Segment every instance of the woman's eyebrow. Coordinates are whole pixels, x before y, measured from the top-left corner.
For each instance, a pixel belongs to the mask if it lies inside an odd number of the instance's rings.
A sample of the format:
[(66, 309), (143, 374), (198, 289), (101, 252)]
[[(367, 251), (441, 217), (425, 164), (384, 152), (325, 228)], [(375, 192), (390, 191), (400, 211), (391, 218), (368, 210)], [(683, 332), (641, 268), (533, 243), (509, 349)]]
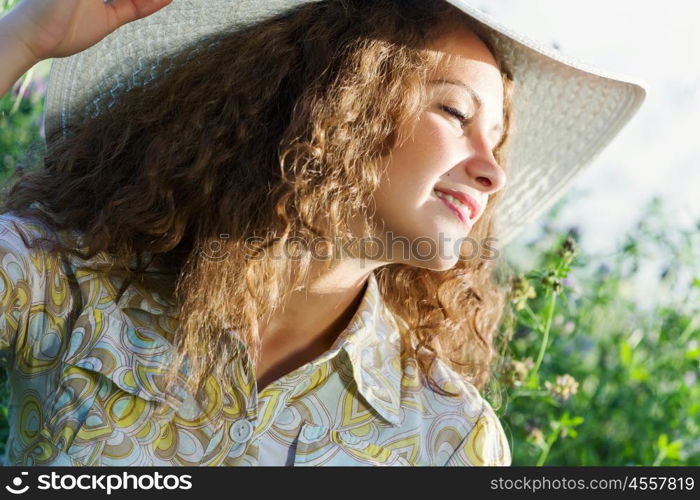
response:
[(460, 81), (451, 80), (445, 79), (435, 79), (428, 82), (429, 83), (444, 84), (448, 84), (452, 85), (457, 86), (467, 91), (467, 92), (472, 98), (476, 103), (477, 110), (481, 109), (483, 101), (478, 93), (471, 88), (471, 87)]
[[(443, 84), (448, 84), (456, 86), (461, 88), (467, 92), (476, 104), (477, 112), (482, 109), (483, 101), (481, 97), (474, 89), (463, 82), (458, 80), (442, 79), (435, 79), (433, 80), (429, 80), (428, 83)], [(503, 126), (500, 124), (492, 126), (492, 130), (497, 131), (501, 133), (503, 132)]]

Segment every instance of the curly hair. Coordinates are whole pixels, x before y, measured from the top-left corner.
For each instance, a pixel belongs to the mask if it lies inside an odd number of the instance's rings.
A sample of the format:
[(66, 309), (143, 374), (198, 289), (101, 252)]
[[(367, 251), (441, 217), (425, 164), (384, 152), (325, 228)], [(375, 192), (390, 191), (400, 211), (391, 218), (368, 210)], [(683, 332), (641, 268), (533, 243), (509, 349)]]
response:
[[(307, 241), (320, 235), (348, 238), (351, 215), (365, 212), (381, 177), (380, 161), (396, 145), (396, 130), (419, 111), (425, 96), (427, 77), (445, 58), (425, 48), (459, 15), (464, 23), (470, 20), (446, 2), (379, 0), (328, 0), (301, 5), (261, 22), (211, 36), (162, 60), (153, 81), (125, 92), (109, 110), (48, 139), (42, 167), (25, 172), (9, 190), (1, 210), (43, 219), (55, 234), (65, 229), (79, 229), (80, 241), (51, 238), (51, 249), (90, 258), (100, 252), (109, 254), (112, 264), (93, 271), (124, 274), (120, 295), (131, 282), (160, 292), (171, 299), (178, 315), (177, 356), (165, 378), (171, 384), (186, 358), (191, 370), (187, 381), (199, 393), (209, 375), (224, 381), (229, 363), (242, 353), (228, 330), (235, 329), (255, 365), (261, 345), (259, 320), (281, 306), (290, 290), (303, 285), (311, 258), (309, 252), (290, 258), (278, 258), (293, 241)], [(430, 378), (432, 364), (440, 358), (481, 389), (490, 379), (498, 329), (507, 293), (494, 279), (495, 259), (462, 259), (447, 272), (389, 263), (375, 273), (384, 302), (401, 321), (404, 352), (414, 354), (433, 389), (446, 393)], [(493, 212), (500, 198), (496, 193), (470, 235), (482, 241), (494, 235)], [(505, 112), (506, 134), (495, 152), (497, 160), (507, 136), (511, 76), (501, 64), (506, 92)], [(478, 25), (470, 25), (500, 59)], [(222, 258), (211, 258), (214, 245)]]

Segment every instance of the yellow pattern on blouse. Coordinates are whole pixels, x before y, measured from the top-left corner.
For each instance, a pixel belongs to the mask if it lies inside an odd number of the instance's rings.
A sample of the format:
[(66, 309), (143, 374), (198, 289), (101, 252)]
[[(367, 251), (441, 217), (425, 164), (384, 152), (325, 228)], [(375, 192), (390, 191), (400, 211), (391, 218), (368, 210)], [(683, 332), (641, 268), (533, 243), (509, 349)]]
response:
[(400, 325), (381, 301), (374, 273), (370, 277), (361, 303), (349, 325), (330, 350), (267, 386), (259, 395), (255, 380), (236, 362), (231, 366), (234, 383), (224, 387), (211, 376), (203, 393), (196, 398), (182, 386), (165, 392), (157, 385), (175, 348), (171, 342), (177, 323), (167, 300), (134, 284), (116, 301), (118, 286), (104, 275), (85, 269), (87, 261), (25, 246), (19, 231), (31, 237), (48, 234), (41, 222), (7, 213), (0, 216), (0, 359), (8, 369), (11, 396), (9, 408), (10, 431), (4, 458), (5, 465), (172, 466), (297, 465), (511, 465), (511, 456), (507, 438), (493, 409), (472, 384), (440, 362), (435, 364), (434, 379), (460, 397), (441, 396), (431, 389), (412, 358), (400, 361)]

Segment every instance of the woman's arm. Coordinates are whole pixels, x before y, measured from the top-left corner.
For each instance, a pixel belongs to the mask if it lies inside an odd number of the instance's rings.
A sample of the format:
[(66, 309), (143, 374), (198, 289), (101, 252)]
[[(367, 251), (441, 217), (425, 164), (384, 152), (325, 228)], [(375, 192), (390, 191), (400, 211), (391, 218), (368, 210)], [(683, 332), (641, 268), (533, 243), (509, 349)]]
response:
[(124, 24), (150, 15), (169, 4), (173, 0), (111, 0), (108, 4), (103, 0), (22, 0), (14, 9), (0, 19), (0, 61), (4, 61), (0, 68), (0, 95), (4, 95), (18, 78), (35, 64), (44, 59), (69, 56), (90, 47)]
[(0, 60), (4, 62), (0, 67), (0, 95), (4, 95), (9, 90), (16, 80), (33, 66), (37, 61), (28, 52), (20, 40), (13, 32), (13, 27), (8, 14), (0, 20)]

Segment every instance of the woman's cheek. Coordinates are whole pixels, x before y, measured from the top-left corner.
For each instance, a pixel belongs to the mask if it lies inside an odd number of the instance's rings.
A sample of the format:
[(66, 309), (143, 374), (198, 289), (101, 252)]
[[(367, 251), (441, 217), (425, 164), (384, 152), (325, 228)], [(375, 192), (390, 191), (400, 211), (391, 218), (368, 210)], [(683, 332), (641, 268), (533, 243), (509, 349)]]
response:
[(416, 125), (414, 135), (396, 148), (391, 156), (381, 191), (385, 197), (398, 197), (406, 201), (424, 196), (425, 189), (437, 183), (439, 178), (452, 168), (454, 163), (458, 162), (457, 135), (444, 118), (432, 113), (426, 113)]
[(442, 167), (447, 167), (451, 163), (458, 153), (459, 139), (461, 136), (461, 130), (454, 126), (446, 122), (444, 118), (432, 113), (428, 113), (419, 128), (417, 126), (415, 145), (416, 149), (415, 153), (428, 160), (431, 166)]

